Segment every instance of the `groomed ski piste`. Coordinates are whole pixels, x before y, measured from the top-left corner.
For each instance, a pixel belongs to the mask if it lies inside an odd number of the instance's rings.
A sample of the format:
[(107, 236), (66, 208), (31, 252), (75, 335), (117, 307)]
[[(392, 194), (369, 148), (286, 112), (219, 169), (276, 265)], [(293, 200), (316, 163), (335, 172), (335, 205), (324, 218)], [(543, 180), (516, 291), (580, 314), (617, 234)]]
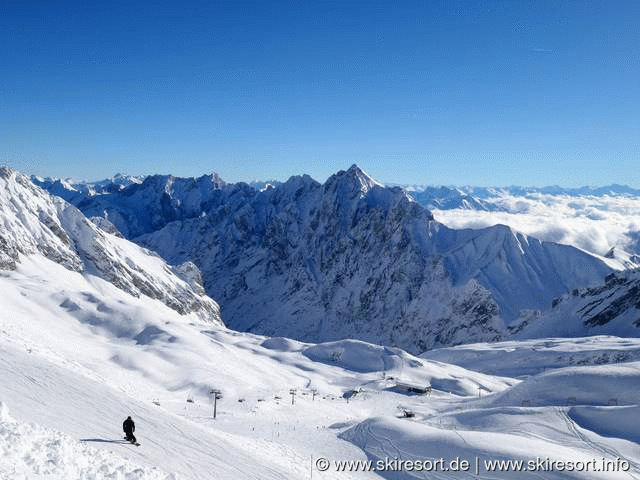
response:
[[(16, 270), (0, 273), (0, 399), (3, 403), (0, 428), (0, 479), (203, 479), (418, 478), (640, 478), (640, 428), (636, 420), (640, 409), (640, 341), (610, 337), (478, 344), (434, 351), (419, 359), (398, 349), (349, 340), (316, 345), (231, 331), (217, 323), (205, 322), (195, 314), (182, 315), (145, 296), (135, 298), (92, 274), (73, 272), (37, 254), (23, 257)], [(529, 472), (485, 471), (484, 464), (496, 460), (574, 462), (582, 471), (541, 471)], [(398, 461), (432, 461), (469, 461), (469, 471), (397, 471)], [(124, 442), (121, 424), (128, 414), (134, 417), (140, 448)], [(354, 471), (367, 469), (367, 462), (386, 462), (385, 471)], [(617, 461), (627, 471), (594, 472), (606, 462), (612, 469)], [(492, 370), (492, 354), (502, 351), (498, 376)], [(431, 395), (413, 394), (407, 387), (430, 386)], [(214, 421), (211, 390), (221, 391)], [(466, 368), (453, 365), (458, 357)], [(447, 364), (427, 357), (446, 358)], [(364, 462), (345, 466), (342, 461)]]

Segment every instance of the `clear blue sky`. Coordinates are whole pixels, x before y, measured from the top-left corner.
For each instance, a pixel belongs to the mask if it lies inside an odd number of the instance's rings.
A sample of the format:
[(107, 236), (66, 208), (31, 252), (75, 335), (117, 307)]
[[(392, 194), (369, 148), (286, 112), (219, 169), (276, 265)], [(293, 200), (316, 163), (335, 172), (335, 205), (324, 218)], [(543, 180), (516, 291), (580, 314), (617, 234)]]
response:
[(640, 5), (639, 1), (358, 1), (215, 2), (56, 1), (0, 1), (0, 161), (28, 173), (95, 179), (121, 172), (135, 174), (168, 173), (190, 177), (217, 171), (228, 181), (271, 178), (282, 179), (305, 172), (320, 180), (355, 163), (382, 181), (404, 183), (500, 185), (592, 185), (618, 182), (640, 187)]

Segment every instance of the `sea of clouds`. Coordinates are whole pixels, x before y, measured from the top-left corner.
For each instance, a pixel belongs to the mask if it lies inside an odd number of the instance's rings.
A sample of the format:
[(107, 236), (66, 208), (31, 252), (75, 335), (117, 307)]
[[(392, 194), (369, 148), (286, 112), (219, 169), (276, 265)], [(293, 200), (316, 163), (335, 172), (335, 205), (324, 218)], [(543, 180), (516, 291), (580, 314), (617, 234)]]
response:
[(483, 211), (463, 209), (433, 210), (433, 214), (437, 220), (453, 228), (480, 228), (498, 224), (505, 224), (523, 233), (545, 240), (575, 246), (595, 254), (604, 255), (614, 246), (631, 253), (640, 253), (640, 197), (630, 196), (586, 196), (554, 195), (535, 193), (526, 197), (504, 194), (484, 201), (495, 204), (499, 211)]

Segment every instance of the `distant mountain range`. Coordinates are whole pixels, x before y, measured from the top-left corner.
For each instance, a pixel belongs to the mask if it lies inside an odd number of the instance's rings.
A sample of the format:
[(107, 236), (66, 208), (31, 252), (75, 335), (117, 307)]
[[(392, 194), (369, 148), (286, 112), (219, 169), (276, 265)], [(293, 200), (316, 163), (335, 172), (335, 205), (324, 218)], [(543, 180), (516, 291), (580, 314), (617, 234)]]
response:
[[(614, 184), (603, 186), (562, 187), (557, 185), (540, 187), (509, 186), (503, 187), (454, 186), (434, 185), (399, 184), (387, 183), (387, 187), (400, 187), (407, 191), (418, 203), (429, 208), (450, 209), (448, 208), (501, 209), (492, 204), (489, 200), (504, 196), (525, 197), (534, 198), (540, 195), (585, 197), (590, 196), (598, 197), (609, 196), (623, 196), (640, 197), (640, 190), (626, 185)], [(135, 184), (142, 183), (147, 176), (141, 175), (127, 175), (119, 173), (112, 177), (96, 181), (82, 181), (49, 177), (31, 176), (32, 181), (50, 191), (57, 190), (69, 192), (75, 190), (85, 194), (93, 195), (114, 192)], [(258, 190), (278, 186), (284, 182), (273, 180), (256, 180), (245, 183)], [(223, 182), (217, 174), (213, 174), (218, 180)]]
[(417, 202), (433, 211), (437, 219), (454, 228), (469, 227), (476, 228), (503, 223), (523, 232), (545, 240), (572, 245), (597, 254), (620, 260), (628, 267), (640, 267), (638, 260), (640, 253), (640, 191), (627, 186), (611, 185), (603, 187), (564, 188), (558, 187), (529, 188), (521, 187), (490, 188), (478, 187), (406, 187), (408, 192)]
[(616, 260), (594, 256), (570, 246), (540, 241), (501, 225), (480, 229), (451, 229), (434, 220), (433, 215), (401, 187), (384, 187), (355, 166), (331, 176), (323, 185), (304, 175), (276, 185), (225, 184), (219, 177), (179, 178), (164, 175), (102, 183), (100, 189), (56, 180), (32, 179), (37, 183), (69, 201), (102, 226), (158, 253), (173, 266), (190, 260), (201, 269), (206, 292), (220, 303), (225, 323), (235, 329), (312, 341), (356, 338), (383, 344), (396, 344), (414, 352), (441, 345), (502, 338), (510, 326), (519, 325), (530, 312), (548, 310), (554, 299), (577, 288), (594, 287), (622, 264)]
[(587, 196), (601, 197), (606, 196), (640, 196), (640, 190), (624, 185), (613, 184), (608, 186), (596, 187), (586, 186), (574, 188), (569, 188), (557, 186), (533, 187), (510, 186), (506, 187), (487, 187), (465, 186), (461, 187), (445, 186), (433, 186), (401, 185), (421, 204), (430, 208), (448, 209), (453, 208), (465, 208), (494, 210), (501, 209), (491, 201), (500, 197), (509, 196), (531, 198), (535, 198), (541, 195), (582, 197)]

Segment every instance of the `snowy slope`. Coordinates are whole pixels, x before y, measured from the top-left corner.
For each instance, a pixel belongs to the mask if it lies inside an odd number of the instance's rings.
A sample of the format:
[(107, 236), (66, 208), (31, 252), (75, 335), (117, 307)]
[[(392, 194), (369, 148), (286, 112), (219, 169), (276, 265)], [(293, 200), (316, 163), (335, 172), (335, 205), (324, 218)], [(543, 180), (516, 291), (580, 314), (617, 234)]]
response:
[[(120, 270), (125, 281), (130, 270), (172, 295), (178, 287), (202, 299), (197, 269), (189, 263), (174, 271), (157, 257), (96, 227), (76, 210), (9, 172), (5, 181), (2, 208), (4, 248), (8, 263), (0, 273), (0, 430), (0, 478), (81, 478), (196, 479), (475, 478), (522, 478), (522, 472), (469, 473), (397, 471), (338, 472), (337, 461), (456, 459), (472, 461), (545, 459), (576, 462), (624, 460), (628, 468), (615, 472), (536, 472), (543, 478), (640, 478), (639, 427), (629, 419), (638, 411), (640, 372), (635, 356), (637, 342), (598, 337), (589, 342), (541, 340), (535, 349), (528, 342), (503, 344), (502, 350), (524, 351), (523, 355), (503, 355), (501, 374), (527, 376), (521, 379), (483, 373), (425, 357), (419, 358), (398, 348), (349, 339), (316, 344), (233, 331), (196, 309), (181, 311), (164, 296), (147, 295), (115, 280), (107, 273)], [(346, 256), (335, 252), (345, 240), (340, 228), (373, 247), (367, 263), (387, 252), (370, 232), (383, 223), (392, 229), (387, 244), (394, 245), (396, 230), (432, 250), (441, 263), (429, 285), (445, 299), (468, 300), (471, 288), (484, 295), (491, 295), (474, 279), (453, 278), (445, 268), (445, 255), (472, 237), (479, 247), (490, 250), (470, 232), (452, 232), (426, 219), (434, 230), (424, 230), (425, 210), (415, 209), (413, 217), (404, 217), (415, 204), (355, 173), (347, 182), (336, 182), (316, 226), (333, 234), (331, 247), (321, 251), (336, 263)], [(306, 179), (298, 179), (291, 193), (302, 191), (290, 208), (312, 209), (316, 203), (304, 201), (306, 184), (311, 197), (324, 193)], [(140, 448), (122, 442), (121, 422), (129, 414), (135, 419)], [(287, 252), (298, 236), (276, 228), (268, 241)], [(517, 371), (528, 358), (545, 364), (544, 370)], [(552, 349), (575, 350), (575, 358), (550, 358)], [(216, 420), (212, 420), (212, 388), (220, 391)], [(421, 256), (393, 258), (405, 268)], [(418, 395), (410, 389), (432, 387), (431, 395)], [(334, 204), (329, 201), (339, 190), (345, 201)], [(490, 366), (490, 358), (478, 355), (478, 364)], [(330, 461), (328, 471), (321, 471), (319, 459)], [(570, 366), (585, 361), (610, 365)], [(265, 202), (263, 212), (279, 213)], [(492, 348), (487, 345), (475, 345), (476, 352)], [(271, 195), (283, 195), (283, 190), (270, 189)], [(236, 205), (247, 216), (246, 203)], [(279, 264), (273, 257), (271, 274)], [(475, 366), (460, 356), (460, 363)]]
[(542, 241), (515, 231), (503, 224), (477, 230), (468, 229), (458, 230), (448, 230), (447, 235), (451, 246), (447, 245), (442, 248), (446, 264), (456, 283), (464, 283), (470, 279), (474, 279), (490, 290), (495, 300), (500, 307), (503, 316), (510, 324), (524, 310), (534, 309), (543, 310), (550, 308), (554, 299), (574, 288), (585, 286), (592, 286), (600, 283), (606, 274), (612, 271), (611, 266), (587, 253), (573, 247)]
[(87, 219), (78, 209), (32, 184), (26, 177), (11, 169), (1, 168), (0, 173), (0, 220), (4, 227), (0, 233), (0, 268), (15, 269), (23, 256), (38, 253), (71, 270), (91, 274), (104, 279), (134, 296), (144, 295), (161, 301), (180, 313), (197, 312), (200, 318), (207, 321), (220, 322), (218, 305), (205, 295), (194, 274), (189, 274), (195, 267), (189, 264), (174, 268), (170, 267), (158, 256), (99, 228)]
[[(598, 443), (606, 440), (590, 432), (586, 434), (563, 412), (550, 411), (524, 412), (475, 410), (471, 412), (456, 413), (425, 421), (410, 421), (394, 418), (374, 418), (361, 423), (344, 433), (343, 438), (361, 447), (371, 461), (384, 466), (388, 460), (401, 459), (405, 461), (423, 462), (423, 471), (395, 472), (390, 470), (378, 472), (383, 478), (394, 479), (476, 479), (532, 478), (558, 479), (638, 479), (637, 463), (628, 463), (628, 471), (605, 472), (593, 470), (603, 468), (603, 459), (611, 463), (634, 450), (634, 445), (629, 442), (615, 442), (615, 448)], [(496, 471), (495, 460), (505, 462), (523, 462), (518, 469)], [(557, 469), (550, 470), (550, 462), (563, 462)], [(587, 439), (582, 445), (575, 439), (582, 435)]]
[[(544, 472), (544, 478), (639, 478), (640, 453), (634, 439), (640, 438), (636, 422), (628, 422), (638, 405), (638, 363), (562, 368), (568, 361), (547, 359), (546, 371), (522, 381), (478, 373), (446, 363), (412, 356), (401, 350), (352, 340), (315, 344), (230, 331), (218, 324), (202, 324), (194, 313), (184, 316), (148, 296), (135, 297), (100, 278), (72, 271), (36, 253), (0, 275), (0, 396), (16, 423), (3, 414), (0, 425), (0, 478), (89, 478), (190, 479), (216, 479), (395, 478), (451, 478), (452, 473), (414, 472), (355, 472), (319, 471), (313, 460), (428, 459), (526, 460), (540, 457), (569, 462), (621, 458), (630, 463), (628, 472), (603, 473), (581, 472)], [(575, 350), (575, 355), (596, 356), (604, 363), (634, 358), (615, 358), (616, 350), (634, 352), (631, 340), (600, 338), (586, 343), (575, 340), (555, 341), (555, 349)], [(121, 421), (129, 414), (136, 420), (140, 448), (121, 443)], [(398, 385), (433, 386), (431, 396), (412, 395)], [(527, 358), (503, 356), (504, 371), (515, 371)], [(212, 421), (211, 387), (221, 390), (217, 420)], [(521, 473), (485, 473), (479, 478), (521, 478)], [(504, 348), (517, 350), (519, 343), (510, 341)], [(295, 404), (291, 404), (290, 388), (296, 388)], [(533, 360), (538, 353), (525, 345)], [(617, 398), (619, 406), (609, 406), (611, 398)], [(414, 418), (398, 418), (411, 411)]]
[(640, 403), (640, 362), (626, 362), (617, 364), (576, 366), (553, 369), (528, 378), (506, 391), (485, 399), (483, 403), (487, 405), (512, 406), (530, 405), (528, 406), (569, 405), (611, 406), (637, 405)]
[[(137, 401), (127, 392), (117, 388), (117, 378), (104, 378), (99, 382), (42, 359), (37, 354), (17, 351), (9, 347), (4, 351), (1, 373), (4, 385), (1, 393), (12, 413), (22, 423), (36, 423), (35, 429), (62, 431), (68, 438), (64, 441), (77, 451), (85, 446), (101, 449), (142, 466), (151, 471), (156, 468), (180, 478), (248, 478), (286, 478), (286, 468), (278, 468), (277, 461), (270, 461), (246, 448), (238, 448), (238, 440), (232, 435), (225, 435), (176, 416), (150, 403)], [(127, 415), (132, 415), (137, 424), (136, 433), (141, 446), (137, 448), (122, 441), (121, 423)], [(41, 465), (25, 456), (17, 467), (27, 470)], [(86, 457), (65, 459), (73, 466), (87, 462)], [(46, 454), (36, 444), (32, 454)], [(140, 478), (164, 478), (157, 475), (140, 476)], [(83, 478), (79, 474), (65, 478)], [(258, 445), (254, 444), (252, 448), (258, 451)]]
[[(176, 479), (307, 478), (310, 454), (363, 459), (358, 449), (337, 439), (342, 427), (329, 428), (332, 424), (349, 426), (375, 412), (395, 414), (405, 395), (394, 390), (396, 380), (423, 385), (441, 385), (461, 396), (472, 394), (479, 386), (498, 393), (516, 382), (476, 373), (453, 366), (420, 360), (400, 350), (353, 341), (311, 345), (280, 338), (272, 339), (229, 331), (219, 324), (203, 324), (194, 313), (182, 316), (159, 301), (143, 296), (137, 298), (99, 278), (72, 271), (36, 253), (21, 260), (14, 271), (5, 271), (0, 277), (1, 300), (0, 323), (0, 400), (6, 403), (20, 426), (2, 424), (0, 452), (5, 451), (0, 478), (12, 478), (13, 473), (51, 471), (63, 478), (78, 478), (92, 447), (108, 451), (98, 457), (106, 469), (121, 472), (140, 467), (137, 478), (164, 478), (159, 472), (175, 475)], [(143, 446), (136, 448), (120, 443), (120, 422), (129, 414), (137, 421), (137, 435)], [(218, 405), (218, 421), (211, 422), (210, 388), (221, 389), (223, 396)], [(297, 388), (296, 406), (289, 405), (289, 388)], [(9, 443), (17, 433), (21, 438), (17, 452)], [(360, 392), (348, 403), (343, 396), (349, 391)], [(60, 455), (47, 464), (42, 455)], [(313, 389), (318, 397), (311, 399)]]
[[(637, 411), (639, 400), (640, 368), (637, 362), (608, 365), (562, 367), (562, 360), (556, 365), (549, 361), (547, 371), (531, 376), (501, 392), (491, 395), (479, 390), (480, 397), (441, 403), (426, 402), (412, 405), (414, 416), (410, 419), (400, 419), (381, 416), (368, 419), (343, 432), (342, 437), (363, 449), (372, 462), (389, 458), (436, 463), (440, 459), (446, 460), (445, 466), (450, 468), (452, 460), (466, 460), (470, 466), (467, 471), (391, 472), (378, 472), (385, 478), (486, 478), (490, 479), (535, 477), (540, 478), (640, 478), (639, 450), (637, 442), (640, 430), (632, 417)], [(500, 369), (525, 372), (526, 355), (505, 355)], [(491, 461), (524, 462), (510, 472), (491, 470)], [(481, 344), (474, 348), (481, 354), (478, 360), (480, 366), (489, 365), (482, 357)], [(605, 351), (615, 343), (614, 339), (605, 340), (600, 348)], [(582, 354), (579, 342), (572, 342), (576, 355)], [(625, 468), (616, 468), (612, 465), (621, 460), (626, 461)], [(452, 359), (461, 347), (448, 349)], [(517, 351), (519, 342), (510, 342), (510, 346)], [(535, 362), (536, 352), (529, 351), (530, 356)], [(594, 339), (590, 349), (600, 342)], [(618, 339), (619, 346), (623, 345), (624, 339)], [(555, 340), (556, 347), (562, 341)]]
[(226, 322), (235, 329), (271, 335), (283, 335), (307, 341), (328, 341), (343, 338), (357, 338), (378, 343), (395, 344), (416, 352), (435, 346), (501, 338), (505, 323), (515, 322), (521, 310), (550, 308), (552, 300), (572, 289), (597, 284), (616, 266), (574, 248), (539, 241), (502, 226), (476, 230), (452, 230), (435, 221), (429, 211), (416, 204), (403, 189), (384, 187), (354, 165), (348, 170), (335, 174), (322, 185), (307, 176), (293, 177), (283, 184), (260, 191), (245, 184), (226, 184), (208, 175), (193, 180), (157, 175), (117, 192), (85, 197), (75, 203), (89, 216), (104, 216), (129, 238), (155, 251), (172, 264), (193, 261), (202, 271), (206, 291), (221, 304)]
[(421, 358), (455, 364), (480, 372), (496, 375), (503, 375), (516, 378), (533, 375), (552, 369), (573, 366), (609, 364), (640, 360), (640, 339), (608, 336), (590, 336), (575, 338), (549, 338), (526, 340), (513, 340), (501, 342), (469, 344), (431, 350), (420, 355)]
[(604, 283), (596, 287), (573, 290), (555, 301), (552, 309), (518, 327), (515, 334), (519, 338), (533, 338), (539, 336), (580, 336), (604, 334), (635, 337), (640, 333), (640, 270), (634, 269), (608, 275)]
[[(10, 416), (8, 408), (4, 403), (0, 403), (0, 465), (0, 478), (8, 480), (21, 479), (69, 479), (78, 478), (87, 479), (114, 478), (147, 480), (170, 480), (175, 477), (162, 472), (155, 468), (143, 467), (129, 461), (115, 453), (90, 447), (89, 442), (81, 442), (63, 433), (44, 428), (36, 424), (19, 422)], [(120, 440), (124, 444), (126, 440)]]

